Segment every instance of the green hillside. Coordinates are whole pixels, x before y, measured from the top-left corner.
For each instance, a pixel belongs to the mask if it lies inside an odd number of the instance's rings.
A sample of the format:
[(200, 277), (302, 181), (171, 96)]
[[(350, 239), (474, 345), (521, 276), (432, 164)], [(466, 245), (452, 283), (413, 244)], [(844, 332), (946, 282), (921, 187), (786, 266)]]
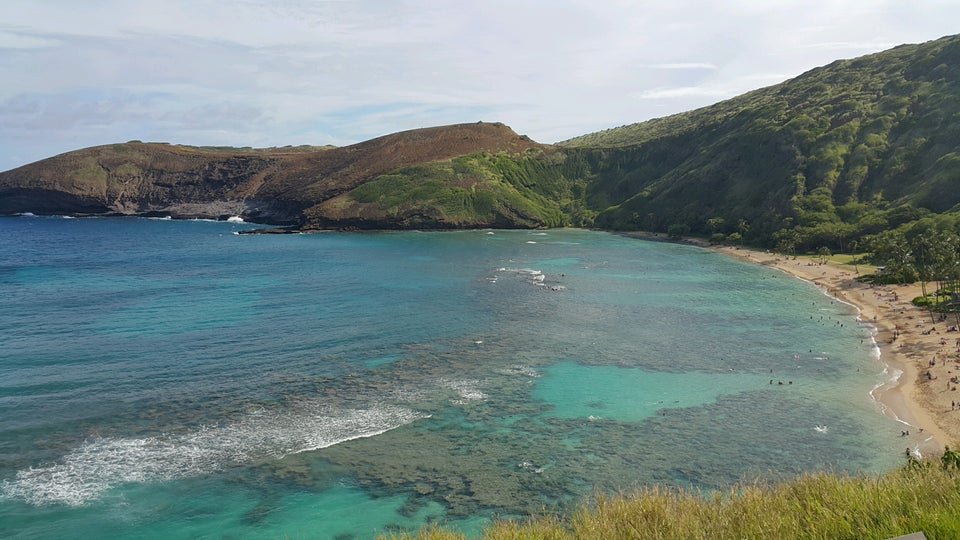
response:
[(586, 209), (582, 201), (586, 190), (586, 168), (565, 153), (549, 149), (530, 148), (521, 154), (503, 152), (470, 154), (446, 161), (437, 161), (399, 169), (372, 179), (352, 190), (306, 210), (306, 228), (321, 228), (350, 225), (363, 229), (373, 224), (381, 228), (443, 228), (448, 229), (488, 227), (534, 228), (592, 224), (595, 213)]
[(254, 222), (289, 225), (302, 229), (333, 228), (461, 228), (494, 226), (510, 228), (564, 226), (569, 220), (561, 209), (564, 188), (551, 184), (549, 174), (534, 182), (522, 179), (548, 167), (549, 159), (534, 161), (533, 157), (550, 148), (515, 133), (502, 123), (476, 123), (417, 129), (391, 134), (345, 147), (288, 147), (267, 149), (182, 146), (134, 141), (77, 150), (0, 173), (0, 215), (21, 213), (87, 215), (168, 215), (178, 218), (224, 218), (237, 215)]
[(741, 242), (788, 251), (819, 250), (844, 251), (878, 233), (908, 227), (960, 229), (960, 35), (818, 67), (788, 81), (697, 110), (578, 137), (556, 145), (541, 145), (499, 123), (476, 123), (410, 130), (339, 148), (309, 147), (260, 149), (196, 148), (135, 142), (77, 150), (0, 174), (0, 215), (22, 212), (80, 214), (165, 214), (180, 217), (240, 216), (261, 222), (288, 224), (300, 229), (471, 228), (484, 227), (529, 228), (576, 226), (710, 236), (718, 241)]
[(799, 248), (832, 247), (910, 221), (928, 213), (953, 212), (960, 201), (960, 77), (960, 37), (954, 36), (922, 44), (901, 46), (891, 50), (814, 69), (784, 83), (759, 90), (699, 110), (587, 135), (561, 143), (565, 148), (594, 153), (600, 164), (590, 185), (588, 203), (601, 213), (594, 224), (604, 228), (690, 231), (694, 233), (744, 233), (748, 240), (773, 247), (777, 239), (794, 238)]

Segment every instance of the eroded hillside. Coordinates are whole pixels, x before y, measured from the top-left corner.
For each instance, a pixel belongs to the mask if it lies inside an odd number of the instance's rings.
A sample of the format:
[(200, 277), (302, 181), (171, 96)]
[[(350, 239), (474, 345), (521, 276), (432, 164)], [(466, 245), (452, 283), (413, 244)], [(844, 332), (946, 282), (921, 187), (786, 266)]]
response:
[(836, 248), (935, 214), (960, 222), (960, 37), (952, 36), (819, 67), (785, 82), (694, 111), (586, 135), (555, 145), (541, 145), (498, 123), (464, 124), (407, 131), (340, 148), (209, 149), (134, 142), (77, 150), (0, 174), (0, 212), (162, 214), (185, 217), (240, 215), (251, 221), (292, 224), (301, 229), (447, 228), (588, 226), (702, 235), (788, 249)]

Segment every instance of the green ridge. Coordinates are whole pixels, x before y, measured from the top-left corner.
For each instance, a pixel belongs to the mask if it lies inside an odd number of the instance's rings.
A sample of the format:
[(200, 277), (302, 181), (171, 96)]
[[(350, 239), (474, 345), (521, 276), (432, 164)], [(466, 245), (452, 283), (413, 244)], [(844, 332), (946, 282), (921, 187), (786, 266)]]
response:
[(172, 213), (179, 216), (232, 214), (305, 228), (461, 228), (494, 227), (535, 228), (574, 226), (689, 234), (795, 252), (827, 249), (835, 253), (866, 244), (873, 235), (937, 216), (956, 216), (960, 208), (960, 35), (941, 39), (832, 63), (781, 83), (693, 111), (585, 135), (554, 145), (541, 145), (499, 123), (463, 124), (407, 131), (340, 148), (298, 147), (262, 149), (199, 148), (136, 142), (79, 150), (0, 174), (0, 213)]

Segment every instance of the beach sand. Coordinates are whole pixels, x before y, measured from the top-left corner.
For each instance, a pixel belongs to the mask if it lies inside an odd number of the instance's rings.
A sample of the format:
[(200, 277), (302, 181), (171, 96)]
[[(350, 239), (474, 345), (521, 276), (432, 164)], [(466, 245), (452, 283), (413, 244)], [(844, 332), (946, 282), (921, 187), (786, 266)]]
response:
[(712, 250), (747, 261), (776, 268), (796, 277), (812, 282), (832, 296), (856, 306), (860, 311), (860, 318), (876, 327), (876, 340), (881, 353), (880, 360), (889, 366), (890, 373), (903, 372), (899, 380), (877, 389), (873, 394), (883, 407), (884, 413), (902, 422), (904, 431), (909, 431), (907, 444), (922, 456), (938, 456), (945, 445), (956, 447), (960, 442), (960, 384), (950, 382), (952, 378), (960, 376), (960, 332), (947, 331), (955, 324), (951, 319), (933, 321), (927, 311), (912, 304), (914, 298), (921, 296), (920, 284), (875, 286), (856, 281), (859, 267), (834, 263), (820, 264), (812, 257), (787, 257), (765, 252), (726, 246), (712, 246)]

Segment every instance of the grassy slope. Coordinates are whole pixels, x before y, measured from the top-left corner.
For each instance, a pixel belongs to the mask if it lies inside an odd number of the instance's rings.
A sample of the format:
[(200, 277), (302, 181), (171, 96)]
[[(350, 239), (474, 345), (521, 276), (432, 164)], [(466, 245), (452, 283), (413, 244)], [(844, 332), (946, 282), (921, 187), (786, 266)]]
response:
[(884, 212), (904, 204), (945, 213), (960, 203), (960, 131), (960, 37), (955, 36), (919, 45), (909, 45), (857, 59), (838, 61), (775, 86), (757, 90), (713, 106), (678, 115), (591, 134), (561, 143), (565, 147), (600, 153), (602, 161), (589, 201), (602, 213), (596, 223), (602, 227), (665, 230), (670, 224), (683, 223), (694, 232), (711, 233), (705, 221), (712, 217), (724, 218), (723, 233), (735, 232), (741, 218), (749, 223), (754, 240), (770, 241), (777, 229), (798, 227), (804, 235), (826, 222), (852, 225), (849, 235), (870, 234), (866, 226), (856, 228), (863, 217), (873, 211), (873, 230), (886, 219)]
[(141, 211), (174, 203), (228, 199), (272, 202), (303, 227), (545, 227), (569, 225), (616, 229), (675, 230), (697, 234), (744, 233), (748, 242), (771, 247), (786, 237), (800, 250), (827, 246), (837, 252), (842, 244), (939, 212), (960, 213), (960, 39), (954, 36), (918, 45), (911, 45), (814, 69), (782, 84), (757, 90), (703, 109), (579, 137), (554, 148), (538, 144), (500, 124), (480, 123), (411, 130), (340, 148), (219, 149), (131, 143), (69, 153), (0, 174), (0, 212), (36, 211), (31, 205), (44, 204), (42, 211), (57, 212), (58, 197), (82, 211)]
[(366, 226), (409, 228), (534, 227), (555, 227), (584, 224), (593, 218), (584, 208), (581, 201), (586, 185), (576, 164), (561, 152), (539, 148), (529, 148), (522, 152), (474, 153), (448, 160), (425, 163), (398, 169), (376, 177), (349, 191), (307, 210), (307, 221), (316, 227), (349, 224), (362, 228)]
[[(636, 494), (608, 497), (599, 495), (594, 507), (582, 509), (571, 516), (535, 518), (525, 523), (510, 521), (496, 523), (485, 531), (482, 538), (492, 540), (523, 539), (587, 539), (608, 540), (646, 538), (669, 539), (707, 538), (768, 539), (818, 538), (835, 539), (889, 538), (923, 530), (927, 538), (960, 538), (960, 475), (957, 470), (928, 464), (924, 466), (908, 467), (877, 477), (811, 474), (771, 487), (739, 486), (726, 493), (699, 494), (693, 492), (655, 487)], [(400, 537), (439, 540), (463, 539), (462, 535), (436, 528)]]
[[(560, 226), (566, 222), (556, 201), (548, 201), (535, 189), (509, 183), (511, 161), (499, 158), (490, 166), (481, 166), (483, 195), (465, 205), (457, 186), (440, 186), (448, 181), (459, 182), (462, 174), (448, 175), (450, 161), (473, 154), (522, 155), (544, 148), (500, 123), (475, 123), (419, 129), (396, 133), (342, 148), (296, 147), (262, 149), (178, 146), (137, 141), (78, 150), (0, 173), (0, 213), (32, 212), (49, 213), (139, 213), (206, 203), (207, 207), (187, 209), (200, 212), (216, 210), (218, 201), (238, 201), (254, 211), (266, 204), (274, 219), (296, 222), (309, 229), (321, 222), (330, 227), (360, 224), (367, 227), (410, 226), (486, 226), (490, 207), (497, 208), (497, 226), (514, 227)], [(337, 210), (336, 216), (325, 214), (323, 203), (370, 182), (381, 185), (366, 191), (394, 192), (393, 201), (419, 199), (400, 208), (354, 205), (358, 213), (348, 214), (342, 200), (325, 208)], [(409, 176), (414, 180), (397, 186), (413, 190), (400, 198), (398, 187), (383, 187), (391, 180)], [(419, 184), (432, 174), (427, 190)], [(499, 174), (499, 183), (493, 182), (488, 172)]]

